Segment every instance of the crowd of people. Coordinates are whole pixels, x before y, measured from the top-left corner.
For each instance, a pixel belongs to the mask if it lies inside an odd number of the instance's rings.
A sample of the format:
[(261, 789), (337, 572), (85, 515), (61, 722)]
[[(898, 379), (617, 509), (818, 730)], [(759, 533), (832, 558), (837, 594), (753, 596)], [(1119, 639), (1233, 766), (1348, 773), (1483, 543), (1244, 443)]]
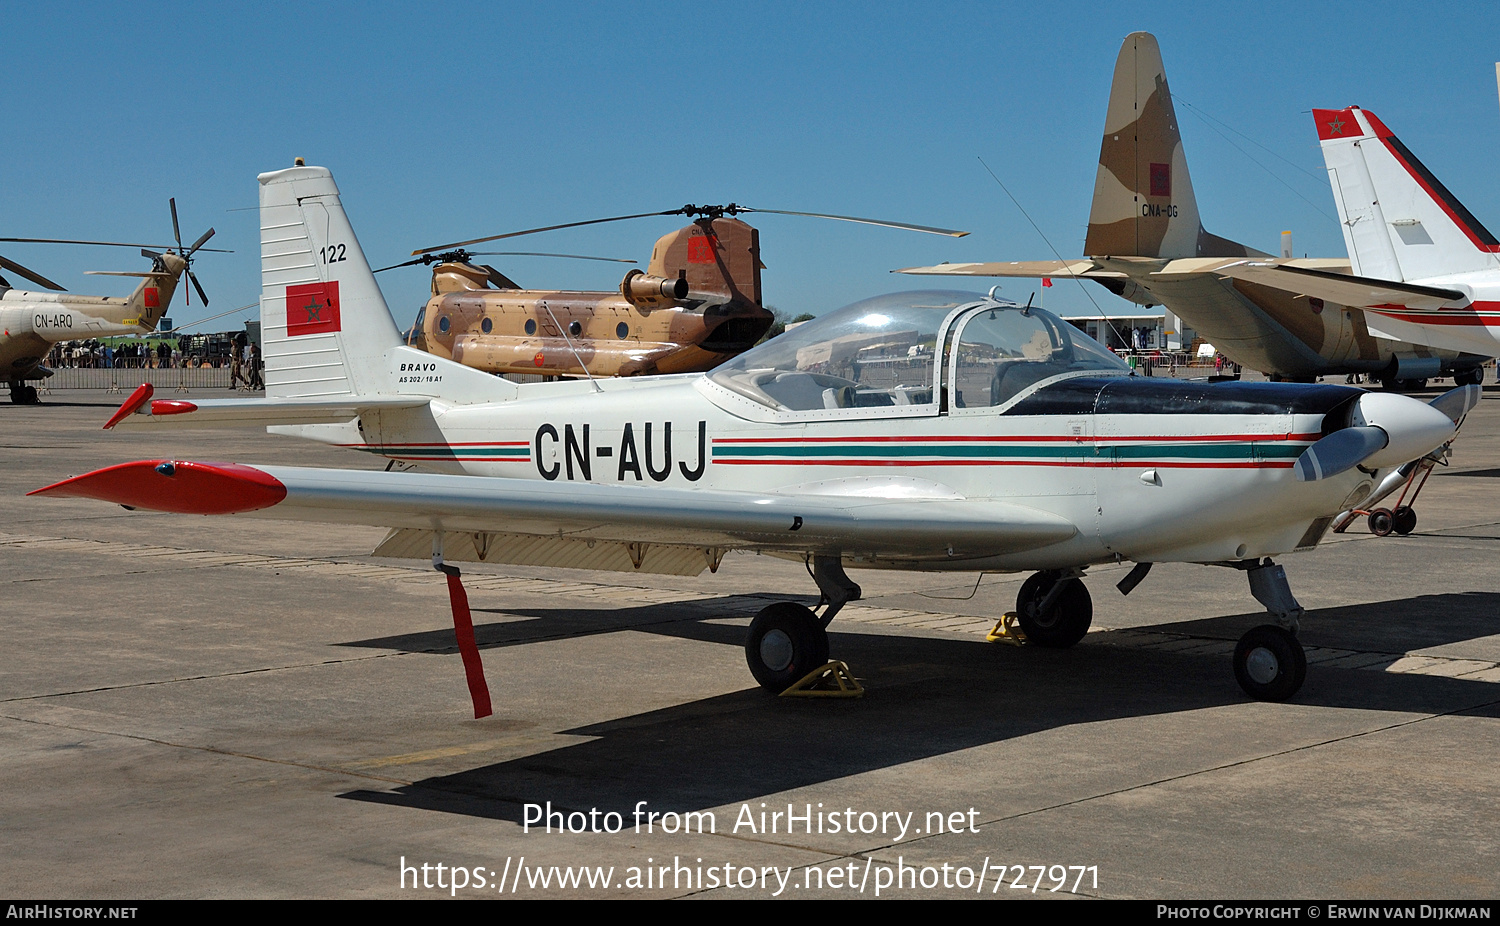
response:
[(51, 369), (180, 369), (210, 367), (214, 368), (231, 367), (231, 389), (243, 383), (250, 389), (263, 389), (263, 362), (259, 344), (252, 341), (242, 332), (237, 332), (230, 340), (227, 350), (211, 352), (193, 349), (194, 340), (186, 335), (175, 340), (137, 341), (116, 344), (93, 338), (55, 343), (44, 362)]

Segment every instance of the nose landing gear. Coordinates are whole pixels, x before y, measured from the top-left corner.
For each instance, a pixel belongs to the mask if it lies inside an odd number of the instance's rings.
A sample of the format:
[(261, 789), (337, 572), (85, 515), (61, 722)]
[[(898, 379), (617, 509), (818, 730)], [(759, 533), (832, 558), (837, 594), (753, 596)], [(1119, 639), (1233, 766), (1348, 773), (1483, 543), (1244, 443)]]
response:
[(1244, 691), (1255, 700), (1284, 701), (1293, 696), (1304, 683), (1307, 665), (1305, 653), (1296, 635), (1301, 617), (1305, 612), (1292, 594), (1283, 569), (1268, 558), (1258, 563), (1235, 564), (1246, 571), (1253, 594), (1277, 620), (1277, 624), (1265, 624), (1253, 628), (1240, 639), (1234, 651), (1233, 664), (1236, 679)]

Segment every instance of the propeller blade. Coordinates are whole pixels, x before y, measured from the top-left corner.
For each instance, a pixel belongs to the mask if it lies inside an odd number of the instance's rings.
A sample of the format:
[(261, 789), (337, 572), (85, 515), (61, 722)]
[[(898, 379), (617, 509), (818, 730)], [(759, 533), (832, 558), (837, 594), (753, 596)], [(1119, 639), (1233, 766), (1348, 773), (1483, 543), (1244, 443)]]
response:
[(953, 237), (965, 237), (970, 232), (942, 228), (866, 218), (827, 214), (769, 209), (759, 209), (740, 206), (735, 211), (745, 213), (767, 213), (831, 219), (871, 225), (916, 231)]
[(211, 227), (192, 244), (189, 248), (186, 256), (190, 256), (194, 253), (208, 240), (215, 234), (215, 229)]
[(54, 282), (34, 272), (15, 262), (0, 256), (0, 268), (8, 270), (37, 284), (49, 289), (66, 292), (65, 288)]
[(175, 198), (170, 198), (169, 202), (173, 223), (174, 236), (180, 253), (182, 253), (182, 244), (177, 212), (175, 204)]
[(122, 272), (100, 271), (84, 271), (85, 275), (106, 275), (130, 277), (151, 278), (170, 279), (173, 275), (169, 273), (161, 272)]
[(559, 258), (577, 259), (635, 264), (639, 262), (631, 259), (622, 259), (570, 254), (539, 252), (470, 252), (474, 256), (525, 256)]
[(209, 300), (193, 272), (188, 269), (187, 274), (191, 282), (193, 287), (198, 293), (205, 307), (209, 304)]
[(441, 245), (413, 251), (414, 256), (432, 252), (457, 248), (473, 244), (516, 237), (549, 231), (647, 217), (685, 214), (683, 209), (675, 210), (628, 215), (590, 220), (529, 229), (515, 232)]
[(1336, 475), (1355, 467), (1387, 446), (1390, 438), (1382, 428), (1371, 426), (1357, 426), (1342, 429), (1324, 437), (1307, 448), (1294, 464), (1298, 481), (1308, 482), (1316, 481)]
[(143, 247), (141, 250), (141, 256), (154, 260), (162, 256), (159, 252), (148, 249)]
[(1466, 414), (1476, 406), (1482, 396), (1482, 387), (1476, 384), (1471, 384), (1452, 389), (1428, 403), (1451, 419), (1456, 425), (1460, 423)]

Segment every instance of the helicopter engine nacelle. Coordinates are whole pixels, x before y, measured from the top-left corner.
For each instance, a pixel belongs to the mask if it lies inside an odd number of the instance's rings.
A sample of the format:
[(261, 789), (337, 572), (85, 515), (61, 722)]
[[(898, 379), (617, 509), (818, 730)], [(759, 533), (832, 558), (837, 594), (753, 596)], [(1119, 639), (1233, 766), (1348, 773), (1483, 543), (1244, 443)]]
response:
[(649, 275), (638, 269), (633, 269), (627, 273), (622, 281), (620, 290), (625, 299), (638, 308), (648, 310), (669, 307), (687, 298), (689, 294), (689, 282), (684, 278), (673, 279)]

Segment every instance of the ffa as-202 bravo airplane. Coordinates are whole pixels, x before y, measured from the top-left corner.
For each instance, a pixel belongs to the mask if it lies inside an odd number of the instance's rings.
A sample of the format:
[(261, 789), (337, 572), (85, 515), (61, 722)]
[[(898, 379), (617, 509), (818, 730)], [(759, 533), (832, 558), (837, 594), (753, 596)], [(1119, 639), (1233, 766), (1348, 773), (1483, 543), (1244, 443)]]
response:
[(1130, 560), (1139, 565), (1120, 587), (1132, 589), (1154, 562), (1193, 562), (1241, 568), (1275, 621), (1247, 632), (1234, 653), (1235, 677), (1252, 697), (1284, 700), (1302, 684), (1306, 662), (1295, 635), (1302, 611), (1272, 556), (1316, 545), (1334, 515), (1364, 500), (1388, 471), (1448, 443), (1479, 390), (1462, 387), (1429, 406), (1411, 398), (1329, 385), (1187, 383), (1137, 378), (1108, 351), (1046, 312), (964, 292), (907, 292), (854, 303), (776, 338), (708, 374), (516, 384), (404, 346), (325, 168), (299, 167), (260, 176), (267, 399), (154, 402), (142, 391), (120, 408), (111, 426), (258, 425), (425, 466), (439, 472), (383, 472), (154, 460), (117, 465), (37, 490), (49, 496), (84, 496), (150, 510), (379, 525), (393, 529), (376, 554), (425, 557), (449, 575), (455, 622), (479, 716), (489, 711), (462, 586), (451, 561), (486, 561), (693, 574), (718, 566), (725, 550), (749, 549), (806, 561), (823, 598), (821, 614), (792, 603), (771, 604), (753, 619), (745, 649), (751, 672), (765, 688), (782, 691), (828, 661), (827, 624), (859, 591), (845, 567), (967, 571), (1036, 571), (1020, 590), (1016, 609), (1027, 639), (1044, 646), (1070, 647), (1090, 626), (1093, 605), (1081, 578), (1089, 565)]

